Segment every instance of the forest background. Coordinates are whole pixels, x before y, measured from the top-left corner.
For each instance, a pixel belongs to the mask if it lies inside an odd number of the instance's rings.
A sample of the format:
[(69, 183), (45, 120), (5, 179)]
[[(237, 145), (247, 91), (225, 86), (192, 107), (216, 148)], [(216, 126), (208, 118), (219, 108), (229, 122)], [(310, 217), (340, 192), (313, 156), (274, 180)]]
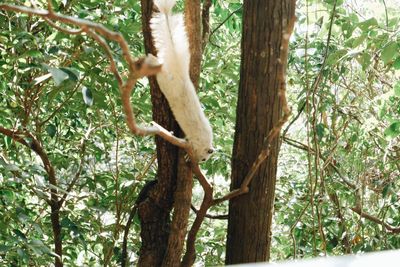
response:
[[(272, 236), (271, 257), (273, 261), (322, 255), (337, 255), (400, 248), (399, 186), (400, 164), (400, 4), (398, 0), (375, 1), (337, 0), (297, 1), (296, 24), (289, 46), (287, 93), (292, 115), (282, 131)], [(109, 71), (109, 64), (102, 49), (91, 39), (56, 31), (40, 18), (0, 10), (0, 126), (9, 129), (24, 127), (33, 131), (43, 144), (58, 175), (58, 184), (64, 204), (60, 217), (65, 260), (79, 266), (101, 263), (116, 264), (121, 261), (123, 232), (133, 205), (146, 182), (153, 180), (157, 171), (154, 138), (132, 136), (126, 127), (117, 82)], [(45, 266), (53, 261), (52, 229), (48, 203), (49, 191), (54, 189), (49, 181), (41, 160), (28, 149), (3, 134), (0, 141), (0, 264)], [(214, 129), (216, 153), (200, 166), (214, 185), (216, 197), (229, 192), (233, 139), (235, 126), (241, 52), (242, 2), (238, 0), (212, 1), (210, 16), (210, 34), (204, 51), (199, 90), (199, 96)], [(144, 54), (140, 1), (87, 1), (61, 1), (59, 12), (101, 23), (123, 34), (135, 56)], [(197, 263), (208, 265), (224, 264), (227, 221), (224, 215), (216, 219), (207, 218), (200, 229), (196, 243)], [(147, 79), (141, 79), (136, 86), (132, 98), (138, 122), (152, 121), (151, 103)], [(139, 219), (134, 216), (129, 235), (128, 249), (130, 261), (135, 262), (141, 245)], [(201, 186), (195, 183), (192, 204), (199, 206), (203, 197)], [(227, 215), (227, 202), (211, 208), (211, 214)], [(39, 7), (46, 8), (44, 1), (36, 1)], [(13, 4), (23, 5), (25, 1), (14, 1)], [(184, 9), (181, 2), (177, 9)], [(119, 54), (118, 47), (111, 47)]]

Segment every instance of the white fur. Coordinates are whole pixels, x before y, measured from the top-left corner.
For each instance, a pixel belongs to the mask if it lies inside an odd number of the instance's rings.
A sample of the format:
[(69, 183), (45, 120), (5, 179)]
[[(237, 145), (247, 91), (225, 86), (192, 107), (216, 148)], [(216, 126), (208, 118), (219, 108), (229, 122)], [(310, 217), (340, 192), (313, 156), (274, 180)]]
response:
[(161, 13), (154, 13), (151, 23), (152, 34), (155, 41), (155, 45), (158, 51), (158, 57), (163, 65), (162, 70), (157, 76), (157, 80), (163, 93), (167, 99), (177, 121), (185, 134), (187, 139), (191, 144), (197, 161), (203, 161), (209, 158), (213, 150), (212, 141), (212, 130), (209, 122), (202, 109), (193, 84), (189, 75), (189, 66), (190, 60), (189, 43), (186, 33), (182, 14), (172, 14), (172, 9), (175, 4), (176, 0), (156, 0), (155, 3)]

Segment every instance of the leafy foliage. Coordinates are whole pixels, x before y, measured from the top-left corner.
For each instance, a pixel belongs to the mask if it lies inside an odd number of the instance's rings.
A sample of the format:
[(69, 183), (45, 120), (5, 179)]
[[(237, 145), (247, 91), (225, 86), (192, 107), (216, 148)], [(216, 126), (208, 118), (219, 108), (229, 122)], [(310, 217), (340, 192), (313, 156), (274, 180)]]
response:
[[(291, 46), (288, 77), (289, 95), (293, 109), (293, 122), (283, 136), (276, 200), (272, 253), (275, 260), (324, 254), (339, 254), (395, 248), (400, 248), (399, 238), (381, 224), (359, 216), (352, 208), (358, 208), (395, 228), (399, 226), (399, 188), (400, 84), (399, 80), (400, 58), (399, 14), (394, 1), (368, 1), (361, 7), (353, 6), (353, 1), (298, 1), (298, 20)], [(60, 197), (67, 196), (60, 213), (65, 262), (71, 265), (117, 264), (120, 260), (122, 231), (138, 193), (146, 182), (155, 178), (155, 145), (151, 138), (136, 138), (127, 133), (116, 82), (110, 72), (107, 60), (102, 49), (86, 36), (64, 34), (50, 27), (43, 19), (0, 10), (0, 126), (15, 131), (28, 131), (39, 140), (55, 169)], [(53, 187), (42, 161), (32, 150), (4, 135), (0, 135), (0, 264), (10, 266), (46, 266), (53, 262), (53, 238), (48, 201)], [(213, 180), (220, 195), (228, 190), (240, 61), (241, 0), (213, 1), (211, 12), (211, 34), (204, 55), (199, 95), (214, 128), (217, 153), (202, 167)], [(135, 56), (143, 54), (139, 1), (84, 1), (54, 1), (56, 11), (103, 23), (109, 28), (120, 31), (128, 40)], [(226, 221), (207, 219), (200, 232), (197, 244), (198, 260), (208, 266), (223, 263)], [(151, 105), (147, 80), (141, 80), (137, 85), (132, 98), (138, 121), (151, 122)], [(139, 224), (135, 218), (130, 234), (129, 247), (131, 261), (135, 262), (140, 245)], [(121, 52), (115, 44), (110, 44), (120, 69), (124, 68)], [(227, 206), (217, 206), (210, 211), (214, 214), (226, 214)], [(201, 196), (196, 185), (193, 203), (198, 206)], [(25, 138), (25, 143), (32, 144), (32, 140)], [(75, 178), (77, 183), (69, 189)]]
[[(299, 114), (285, 135), (281, 155), (280, 179), (276, 206), (276, 231), (274, 237), (273, 253), (276, 259), (331, 254), (336, 255), (399, 248), (398, 238), (392, 230), (399, 226), (398, 208), (399, 166), (399, 111), (398, 82), (399, 74), (397, 64), (399, 60), (399, 21), (395, 1), (366, 1), (361, 8), (350, 1), (312, 1), (315, 3), (299, 3), (299, 17), (296, 34), (292, 42), (292, 52), (289, 64), (290, 70), (289, 78), (295, 115)], [(360, 216), (357, 210), (374, 217)]]

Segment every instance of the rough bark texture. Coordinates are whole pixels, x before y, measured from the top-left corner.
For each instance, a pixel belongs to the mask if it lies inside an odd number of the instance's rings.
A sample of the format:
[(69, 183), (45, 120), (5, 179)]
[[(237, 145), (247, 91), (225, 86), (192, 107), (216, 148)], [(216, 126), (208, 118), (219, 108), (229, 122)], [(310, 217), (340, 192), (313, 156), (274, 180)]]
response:
[[(280, 118), (282, 109), (278, 95), (280, 83), (279, 72), (280, 65), (287, 60), (281, 49), (284, 35), (289, 22), (294, 19), (295, 0), (284, 0), (264, 1), (244, 0), (241, 73), (237, 112), (236, 129), (234, 144), (232, 164), (232, 177), (231, 190), (238, 188), (262, 149), (265, 138)], [(227, 264), (264, 261), (268, 260), (271, 242), (271, 225), (273, 213), (274, 196), (279, 146), (279, 140), (275, 139), (271, 144), (270, 156), (261, 166), (251, 183), (249, 193), (231, 200), (229, 204), (229, 214), (226, 259)]]
[(54, 248), (55, 252), (58, 256), (59, 257), (55, 257), (55, 266), (57, 267), (61, 267), (63, 266), (62, 259), (62, 249), (63, 251), (62, 244), (61, 232), (60, 217), (60, 213), (59, 206), (57, 202), (52, 202), (51, 205), (51, 219), (53, 232), (54, 242)]
[(178, 171), (178, 177), (176, 189), (174, 196), (174, 211), (171, 226), (171, 230), (168, 242), (167, 250), (163, 262), (163, 266), (169, 266), (174, 267), (180, 265), (182, 255), (186, 236), (191, 205), (192, 191), (193, 183), (191, 167), (185, 162), (184, 155), (184, 151), (181, 150), (180, 153)]
[(196, 89), (199, 87), (199, 83), (201, 67), (202, 52), (202, 48), (201, 15), (201, 7), (200, 0), (185, 0), (185, 24), (189, 39), (191, 59), (190, 62), (190, 76), (193, 83)]
[[(141, 203), (138, 207), (138, 213), (141, 224), (141, 232), (142, 244), (138, 266), (161, 266), (167, 247), (170, 228), (170, 213), (172, 209), (174, 192), (177, 178), (178, 154), (178, 148), (156, 136), (158, 170), (157, 175), (158, 183), (151, 189), (146, 200)], [(176, 133), (180, 131), (179, 127), (172, 114), (167, 101), (161, 92), (154, 77), (150, 78), (151, 95), (153, 107), (153, 120), (165, 128)], [(146, 53), (157, 54), (152, 41), (151, 32), (149, 25), (149, 21), (153, 11), (153, 1), (146, 0), (142, 0), (142, 19)]]
[[(150, 190), (147, 198), (139, 205), (138, 212), (141, 222), (141, 229), (142, 245), (140, 253), (139, 266), (179, 266), (187, 230), (189, 213), (191, 205), (192, 187), (192, 171), (185, 161), (183, 152), (179, 153), (177, 148), (161, 139), (156, 137), (158, 167), (157, 176), (158, 183)], [(153, 110), (153, 120), (165, 128), (172, 131), (178, 136), (184, 136), (175, 120), (167, 102), (162, 94), (154, 77), (150, 81)], [(197, 88), (200, 72), (201, 50), (196, 49), (202, 42), (197, 40), (197, 26), (200, 22), (200, 1), (189, 1), (185, 4), (191, 15), (198, 9), (199, 14), (197, 20), (185, 20), (191, 25), (187, 28), (192, 56), (191, 61), (191, 76)], [(152, 0), (142, 0), (142, 19), (146, 53), (157, 54), (154, 46), (149, 25), (149, 21), (154, 10)], [(173, 204), (175, 210), (170, 224), (170, 215)], [(192, 42), (198, 42), (193, 48)]]

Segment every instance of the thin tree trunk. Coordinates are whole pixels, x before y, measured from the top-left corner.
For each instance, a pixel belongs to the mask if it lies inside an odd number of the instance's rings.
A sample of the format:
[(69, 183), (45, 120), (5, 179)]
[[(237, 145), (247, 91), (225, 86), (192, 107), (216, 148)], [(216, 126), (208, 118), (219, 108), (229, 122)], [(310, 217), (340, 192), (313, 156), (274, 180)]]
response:
[[(179, 266), (187, 229), (191, 202), (192, 184), (192, 171), (185, 162), (183, 153), (178, 153), (178, 149), (156, 137), (158, 161), (157, 185), (151, 190), (149, 198), (139, 206), (139, 212), (142, 228), (141, 234), (142, 238), (142, 245), (139, 262), (139, 266)], [(201, 34), (200, 29), (201, 25), (200, 6), (200, 0), (190, 0), (185, 3), (185, 17), (191, 52), (190, 72), (193, 82), (197, 88), (199, 84), (201, 56)], [(151, 77), (150, 82), (153, 107), (153, 119), (167, 129), (172, 129), (177, 136), (183, 135), (171, 112), (168, 104), (161, 92), (155, 79)], [(156, 54), (150, 30), (149, 23), (153, 11), (153, 1), (142, 0), (142, 21), (146, 52)], [(174, 201), (174, 215), (171, 225), (169, 215)]]
[(173, 217), (171, 225), (171, 230), (168, 242), (167, 250), (163, 262), (163, 267), (175, 267), (180, 265), (182, 255), (186, 236), (191, 205), (192, 189), (193, 185), (192, 172), (190, 168), (186, 163), (184, 157), (184, 152), (180, 151), (178, 171), (178, 178), (176, 190), (174, 196), (174, 208)]
[(193, 83), (196, 89), (198, 89), (200, 76), (201, 67), (202, 51), (202, 44), (201, 17), (201, 7), (200, 0), (185, 0), (185, 25), (189, 40), (191, 57), (190, 64), (190, 76)]
[[(285, 34), (288, 30), (289, 22), (294, 21), (295, 0), (285, 0), (263, 1), (245, 0), (243, 10), (243, 26), (241, 71), (236, 126), (232, 164), (232, 177), (231, 190), (238, 188), (262, 149), (267, 135), (280, 119), (282, 112), (282, 108), (278, 93), (281, 85), (282, 73), (278, 70), (287, 64), (287, 52), (283, 46)], [(265, 261), (269, 260), (271, 241), (271, 226), (275, 193), (275, 189), (279, 141), (277, 137), (270, 145), (270, 154), (268, 158), (261, 166), (251, 182), (249, 193), (231, 200), (229, 204), (229, 214), (226, 256), (226, 263), (230, 264)]]
[(60, 208), (57, 202), (51, 204), (51, 218), (53, 234), (54, 242), (55, 253), (59, 256), (55, 258), (55, 266), (57, 267), (61, 267), (63, 266), (62, 259), (62, 244), (61, 233), (60, 216), (60, 212), (59, 210)]
[[(176, 186), (178, 159), (178, 148), (156, 136), (157, 156), (158, 169), (157, 172), (157, 183), (150, 191), (146, 200), (142, 202), (138, 205), (138, 214), (140, 219), (142, 244), (139, 255), (139, 259), (138, 266), (161, 266), (167, 247), (170, 230), (170, 213), (172, 209), (174, 191)], [(180, 132), (179, 127), (173, 116), (166, 99), (162, 94), (154, 77), (150, 79), (151, 96), (153, 107), (153, 120), (165, 128), (176, 133)], [(153, 43), (149, 23), (153, 10), (153, 1), (147, 0), (141, 0), (143, 32), (145, 44), (146, 53), (157, 54)]]

